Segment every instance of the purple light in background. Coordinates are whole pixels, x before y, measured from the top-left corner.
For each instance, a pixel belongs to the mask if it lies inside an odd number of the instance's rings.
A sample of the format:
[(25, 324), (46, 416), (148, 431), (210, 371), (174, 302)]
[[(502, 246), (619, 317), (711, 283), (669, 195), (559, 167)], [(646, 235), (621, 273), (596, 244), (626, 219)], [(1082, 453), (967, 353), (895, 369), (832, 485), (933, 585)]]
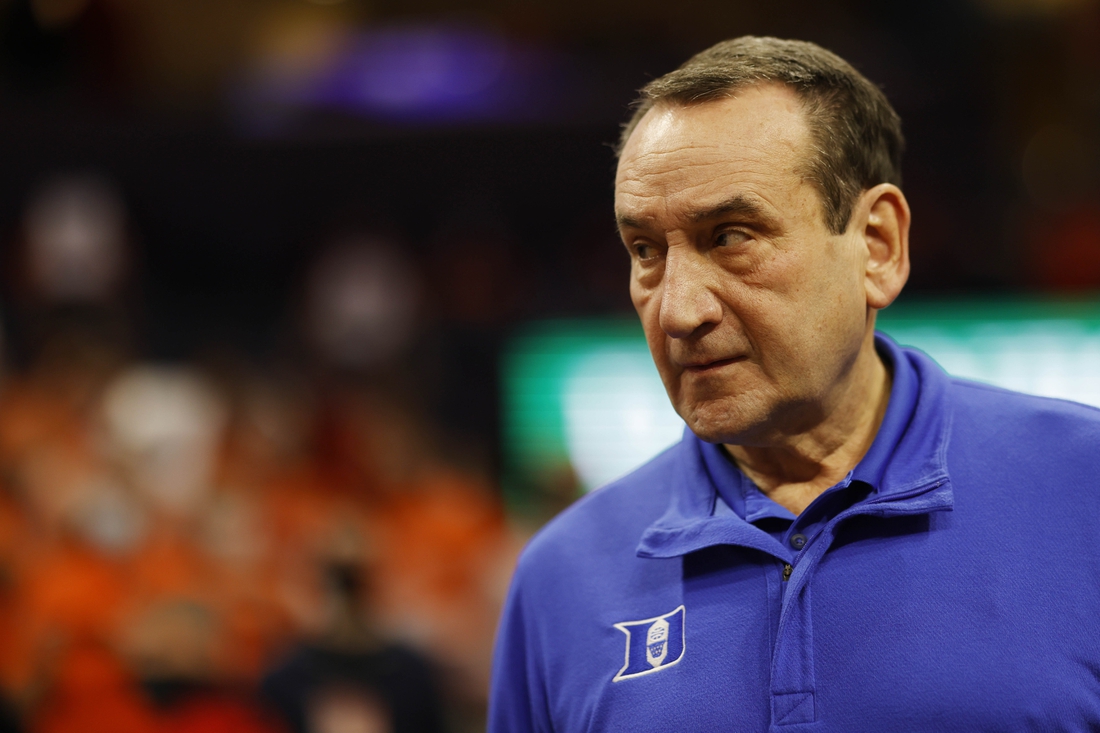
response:
[(339, 109), (374, 118), (400, 122), (431, 122), (529, 119), (559, 101), (564, 58), (542, 49), (520, 46), (489, 30), (468, 26), (419, 26), (405, 25), (361, 32), (352, 37), (321, 66), (304, 74), (273, 64), (261, 76), (252, 78), (244, 96), (264, 108), (278, 107)]
[(431, 109), (465, 105), (491, 95), (494, 84), (501, 81), (507, 60), (507, 50), (501, 39), (484, 33), (409, 28), (378, 33), (360, 40), (334, 78), (337, 98), (384, 110)]

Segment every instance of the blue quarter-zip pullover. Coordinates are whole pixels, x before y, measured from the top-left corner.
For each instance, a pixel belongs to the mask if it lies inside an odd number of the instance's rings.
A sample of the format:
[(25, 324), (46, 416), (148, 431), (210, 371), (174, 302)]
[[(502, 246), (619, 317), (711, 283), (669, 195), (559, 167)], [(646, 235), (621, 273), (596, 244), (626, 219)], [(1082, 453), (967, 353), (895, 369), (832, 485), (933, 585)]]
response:
[(869, 453), (845, 480), (826, 492), (796, 519), (772, 509), (721, 451), (691, 435), (632, 474), (578, 501), (535, 536), (520, 559), (498, 634), (490, 708), (490, 733), (609, 731), (769, 731), (786, 733), (916, 731), (1100, 731), (1100, 432), (1100, 410), (951, 379), (927, 356), (879, 337), (876, 345), (895, 375), (887, 413)]

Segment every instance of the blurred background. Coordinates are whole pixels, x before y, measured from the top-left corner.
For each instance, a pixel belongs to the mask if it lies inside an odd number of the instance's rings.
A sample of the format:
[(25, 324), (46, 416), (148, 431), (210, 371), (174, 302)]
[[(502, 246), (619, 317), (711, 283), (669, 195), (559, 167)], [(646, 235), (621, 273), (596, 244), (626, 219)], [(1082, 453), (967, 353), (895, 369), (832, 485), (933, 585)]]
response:
[(515, 556), (536, 527), (583, 492), (623, 473), (678, 438), (682, 425), (668, 407), (634, 322), (626, 289), (628, 264), (611, 219), (612, 142), (636, 88), (715, 41), (749, 32), (809, 39), (840, 53), (883, 87), (903, 117), (910, 146), (903, 175), (914, 212), (912, 278), (901, 301), (883, 314), (883, 326), (899, 340), (921, 346), (957, 374), (1100, 405), (1100, 3), (1095, 0), (932, 0), (921, 3), (796, 0), (775, 3), (540, 0), (0, 0), (0, 731), (362, 733), (482, 730), (493, 632)]

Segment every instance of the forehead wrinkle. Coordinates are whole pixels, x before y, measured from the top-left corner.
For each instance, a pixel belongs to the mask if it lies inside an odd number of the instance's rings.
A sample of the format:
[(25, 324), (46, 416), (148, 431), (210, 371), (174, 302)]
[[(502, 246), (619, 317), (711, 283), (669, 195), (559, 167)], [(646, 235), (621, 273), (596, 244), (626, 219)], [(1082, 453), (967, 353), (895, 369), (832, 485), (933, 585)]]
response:
[[(773, 216), (784, 207), (772, 199), (783, 192), (792, 193), (805, 182), (802, 172), (807, 144), (804, 121), (791, 133), (775, 123), (754, 119), (747, 135), (711, 137), (688, 129), (695, 123), (691, 120), (673, 119), (682, 113), (694, 113), (696, 109), (672, 108), (648, 131), (640, 124), (620, 159), (616, 183), (616, 214), (621, 226), (638, 226), (642, 228), (662, 222), (661, 226), (678, 226), (690, 224), (739, 197), (757, 204), (760, 210)], [(750, 207), (741, 207), (746, 214)]]
[[(714, 195), (708, 192), (711, 187), (729, 176), (728, 161), (717, 158), (709, 162), (695, 162), (688, 165), (663, 166), (633, 165), (622, 171), (616, 186), (616, 207), (626, 202), (622, 199), (632, 199), (642, 204), (641, 208), (648, 208), (645, 201), (659, 201), (663, 209), (674, 208), (686, 198), (692, 200), (700, 198), (713, 199)], [(721, 199), (730, 198), (726, 192)]]
[(617, 202), (615, 214), (616, 222), (620, 231), (627, 229), (647, 229), (651, 223), (659, 220), (668, 214), (669, 203), (667, 197), (659, 194), (643, 195), (626, 193), (626, 196), (635, 199), (643, 199), (655, 201), (653, 205), (644, 205), (631, 207), (626, 211), (622, 210)]
[[(680, 171), (685, 165), (694, 166), (722, 165), (728, 158), (722, 154), (722, 146), (713, 143), (704, 145), (692, 143), (678, 146), (671, 150), (653, 150), (641, 151), (624, 159), (628, 163), (619, 165), (617, 178), (621, 181), (626, 177), (633, 177), (643, 179)], [(679, 160), (684, 155), (691, 155), (688, 161)]]
[(709, 154), (704, 156), (694, 155), (685, 159), (676, 159), (671, 157), (688, 149), (699, 150), (690, 146), (682, 146), (678, 151), (648, 151), (632, 157), (619, 168), (616, 183), (616, 191), (628, 195), (639, 195), (629, 190), (639, 188), (667, 198), (684, 194), (695, 188), (717, 184), (730, 177), (743, 178), (745, 183), (789, 176), (801, 180), (799, 161), (795, 144), (787, 147), (785, 159), (775, 160), (771, 152), (774, 148), (766, 149), (757, 145), (744, 145), (733, 151), (719, 145), (709, 145), (705, 147)]
[(616, 219), (621, 229), (628, 228), (644, 229), (657, 222), (670, 224), (675, 220), (677, 226), (695, 226), (727, 215), (761, 218), (775, 222), (780, 207), (765, 190), (761, 191), (755, 181), (740, 181), (732, 185), (723, 182), (726, 175), (692, 183), (673, 192), (644, 190), (640, 192), (621, 190), (616, 203)]

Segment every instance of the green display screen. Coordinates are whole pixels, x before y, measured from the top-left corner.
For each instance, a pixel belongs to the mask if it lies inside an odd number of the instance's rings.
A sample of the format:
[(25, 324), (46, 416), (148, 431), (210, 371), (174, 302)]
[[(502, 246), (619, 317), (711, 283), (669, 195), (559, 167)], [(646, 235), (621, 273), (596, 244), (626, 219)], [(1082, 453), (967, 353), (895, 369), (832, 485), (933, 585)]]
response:
[[(680, 438), (684, 426), (669, 404), (636, 318), (546, 321), (526, 325), (511, 341), (503, 363), (505, 491), (512, 508), (539, 518), (554, 512), (582, 493), (626, 473)], [(921, 300), (916, 298), (895, 304), (878, 315), (878, 328), (903, 345), (917, 347), (934, 358), (951, 374), (1034, 394), (1063, 398), (1100, 406), (1100, 299), (977, 299)]]

